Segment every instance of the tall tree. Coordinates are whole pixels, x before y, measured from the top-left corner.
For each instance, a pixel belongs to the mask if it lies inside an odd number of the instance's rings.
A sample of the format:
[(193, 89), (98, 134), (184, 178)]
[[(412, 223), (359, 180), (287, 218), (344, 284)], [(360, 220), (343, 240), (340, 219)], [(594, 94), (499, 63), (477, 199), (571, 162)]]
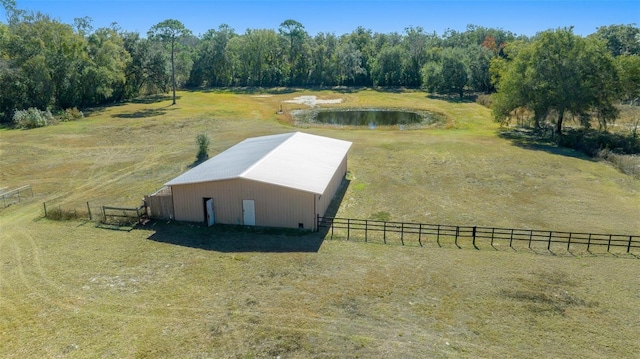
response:
[(306, 41), (308, 36), (302, 24), (294, 20), (288, 19), (281, 23), (278, 32), (288, 40), (288, 57), (287, 55), (289, 71), (288, 82), (295, 85), (300, 85), (307, 81), (309, 53)]
[(422, 71), (423, 77), (423, 85), (428, 91), (444, 94), (456, 94), (462, 99), (464, 95), (464, 90), (468, 80), (468, 75), (467, 68), (465, 64), (465, 54), (464, 49), (450, 48), (439, 49), (439, 52), (432, 54), (432, 60), (427, 62)]
[(607, 47), (613, 56), (628, 55), (640, 55), (640, 28), (632, 24), (627, 25), (612, 25), (599, 27), (593, 36), (601, 40), (605, 41)]
[(587, 124), (589, 118), (597, 118), (601, 125), (616, 119), (617, 112), (613, 104), (616, 97), (617, 74), (613, 63), (613, 59), (606, 49), (604, 43), (596, 39), (586, 39), (573, 34), (572, 27), (555, 30), (550, 30), (542, 33), (530, 44), (521, 49), (514, 60), (506, 65), (506, 69), (501, 72), (498, 87), (498, 92), (495, 97), (493, 111), (495, 118), (500, 121), (509, 117), (512, 112), (518, 108), (524, 108), (533, 112), (537, 126), (550, 114), (555, 114), (555, 130), (558, 135), (562, 135), (562, 128), (566, 114), (571, 114), (581, 119), (581, 123)]
[(186, 28), (180, 21), (173, 19), (167, 19), (151, 27), (151, 28), (148, 32), (148, 38), (159, 41), (163, 43), (169, 47), (171, 67), (171, 81), (173, 93), (173, 100), (172, 104), (176, 105), (176, 88), (175, 59), (177, 48), (179, 44), (179, 40), (187, 35), (191, 35), (191, 31)]

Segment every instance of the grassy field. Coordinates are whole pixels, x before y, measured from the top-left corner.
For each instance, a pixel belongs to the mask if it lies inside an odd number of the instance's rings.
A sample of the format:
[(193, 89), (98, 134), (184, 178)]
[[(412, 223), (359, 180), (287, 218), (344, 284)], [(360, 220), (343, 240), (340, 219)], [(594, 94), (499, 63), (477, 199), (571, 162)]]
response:
[[(422, 248), (330, 240), (322, 234), (239, 229), (231, 227), (205, 228), (196, 225), (156, 222), (134, 230), (103, 229), (87, 221), (58, 222), (42, 219), (42, 202), (81, 209), (89, 203), (132, 206), (187, 168), (196, 159), (196, 134), (205, 133), (212, 139), (211, 156), (248, 137), (299, 130), (354, 142), (349, 155), (349, 183), (337, 216), (369, 219), (386, 212), (391, 220), (437, 223), (613, 233), (640, 234), (640, 182), (604, 163), (595, 161), (569, 150), (511, 139), (491, 120), (489, 110), (474, 103), (458, 103), (429, 98), (419, 92), (394, 93), (364, 90), (351, 92), (316, 91), (251, 93), (211, 92), (180, 92), (177, 106), (160, 96), (89, 111), (84, 120), (28, 131), (0, 129), (0, 188), (10, 189), (31, 183), (35, 197), (0, 211), (0, 357), (113, 358), (226, 358), (511, 357), (632, 358), (640, 352), (637, 334), (640, 329), (640, 262), (634, 255), (549, 253), (545, 251), (438, 248), (431, 243)], [(448, 121), (435, 127), (409, 131), (293, 127), (288, 111), (306, 106), (282, 103), (302, 94), (344, 101), (327, 107), (392, 107), (431, 110), (445, 115)], [(285, 114), (275, 114), (282, 104)]]

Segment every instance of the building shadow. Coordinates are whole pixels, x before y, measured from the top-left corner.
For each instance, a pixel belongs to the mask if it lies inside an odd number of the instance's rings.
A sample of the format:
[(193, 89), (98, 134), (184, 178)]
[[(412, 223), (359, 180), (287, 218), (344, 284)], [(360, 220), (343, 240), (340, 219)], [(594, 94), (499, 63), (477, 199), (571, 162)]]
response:
[(326, 211), (324, 217), (318, 218), (318, 224), (317, 222), (318, 229), (316, 233), (322, 237), (320, 238), (325, 238), (329, 232), (331, 228), (331, 223), (323, 218), (335, 218), (349, 186), (351, 181), (345, 177), (333, 198)]
[(151, 221), (145, 225), (136, 227), (137, 230), (146, 230), (150, 232), (147, 239), (157, 242), (219, 252), (272, 252), (276, 253), (289, 252), (318, 252), (324, 238), (317, 232), (304, 231), (295, 229), (288, 229), (216, 224), (210, 228), (200, 224), (186, 223), (171, 221)]

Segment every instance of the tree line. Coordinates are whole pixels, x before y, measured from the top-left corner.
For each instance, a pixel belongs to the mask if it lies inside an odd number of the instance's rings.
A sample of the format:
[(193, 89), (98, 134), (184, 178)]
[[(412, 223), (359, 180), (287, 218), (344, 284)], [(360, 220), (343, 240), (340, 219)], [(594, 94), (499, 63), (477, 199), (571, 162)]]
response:
[[(311, 36), (300, 22), (284, 20), (277, 29), (248, 29), (240, 35), (225, 23), (196, 37), (180, 21), (171, 19), (156, 24), (144, 35), (124, 30), (115, 23), (109, 27), (94, 29), (90, 18), (76, 18), (73, 24), (61, 23), (42, 13), (28, 13), (17, 9), (13, 0), (0, 0), (7, 14), (7, 23), (0, 23), (0, 118), (7, 123), (15, 111), (30, 108), (57, 111), (76, 107), (80, 108), (121, 101), (143, 95), (168, 92), (177, 88), (254, 87), (331, 87), (335, 86), (400, 87), (420, 89), (439, 94), (462, 97), (469, 93), (495, 93), (494, 112), (497, 119), (504, 120), (518, 115), (518, 110), (529, 111), (539, 124), (552, 113), (560, 127), (565, 114), (587, 117), (592, 114), (606, 121), (616, 114), (612, 104), (616, 101), (633, 101), (640, 96), (640, 30), (634, 25), (614, 25), (601, 27), (593, 34), (586, 37), (576, 36), (570, 28), (545, 31), (532, 37), (519, 36), (506, 30), (469, 25), (465, 31), (446, 30), (443, 34), (429, 33), (420, 27), (407, 27), (403, 33), (375, 33), (361, 26), (347, 34), (321, 33)], [(550, 100), (547, 94), (564, 94)]]

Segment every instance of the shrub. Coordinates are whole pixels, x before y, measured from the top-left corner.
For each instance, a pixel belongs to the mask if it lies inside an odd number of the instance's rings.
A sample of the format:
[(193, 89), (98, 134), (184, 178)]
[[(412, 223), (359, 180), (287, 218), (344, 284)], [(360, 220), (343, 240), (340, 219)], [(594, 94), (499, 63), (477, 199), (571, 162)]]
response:
[(59, 118), (59, 120), (63, 122), (72, 121), (84, 118), (84, 116), (83, 112), (77, 109), (77, 107), (73, 107), (75, 108), (70, 108), (65, 110), (65, 111), (60, 113)]
[(476, 97), (475, 102), (477, 103), (488, 108), (491, 108), (492, 102), (492, 96), (488, 94), (480, 94)]
[(610, 163), (627, 175), (630, 175), (640, 179), (640, 156), (636, 155), (623, 155), (617, 154), (607, 149), (599, 151), (598, 158), (602, 159)]
[(15, 110), (13, 117), (13, 121), (18, 128), (28, 129), (47, 126), (47, 125), (52, 123), (54, 119), (50, 111), (42, 111), (36, 108), (32, 107), (26, 110)]
[(196, 162), (198, 163), (208, 159), (208, 147), (210, 143), (210, 141), (209, 137), (205, 134), (198, 134), (196, 137), (196, 142), (198, 146), (198, 152), (196, 156)]

